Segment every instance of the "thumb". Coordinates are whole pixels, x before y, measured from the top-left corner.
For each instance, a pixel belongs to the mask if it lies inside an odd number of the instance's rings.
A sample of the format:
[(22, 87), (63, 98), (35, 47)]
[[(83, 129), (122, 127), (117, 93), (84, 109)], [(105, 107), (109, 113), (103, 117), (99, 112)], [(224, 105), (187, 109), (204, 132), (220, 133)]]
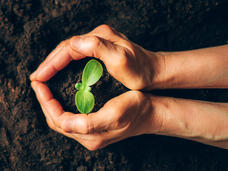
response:
[(60, 116), (58, 123), (63, 130), (68, 133), (85, 134), (91, 134), (101, 132), (108, 130), (111, 125), (110, 118), (106, 117), (104, 117), (104, 114), (108, 115), (110, 113), (106, 113), (100, 112), (99, 111), (95, 113), (85, 114), (79, 114), (75, 115), (75, 114), (69, 112), (65, 112), (64, 115)]
[(113, 44), (111, 41), (109, 41), (97, 36), (92, 35), (90, 36), (75, 36), (70, 39), (70, 45), (73, 51), (75, 51), (83, 55), (91, 57), (95, 57), (101, 60), (105, 63), (107, 64), (107, 63), (111, 62), (114, 55), (116, 56), (117, 52), (118, 45)]

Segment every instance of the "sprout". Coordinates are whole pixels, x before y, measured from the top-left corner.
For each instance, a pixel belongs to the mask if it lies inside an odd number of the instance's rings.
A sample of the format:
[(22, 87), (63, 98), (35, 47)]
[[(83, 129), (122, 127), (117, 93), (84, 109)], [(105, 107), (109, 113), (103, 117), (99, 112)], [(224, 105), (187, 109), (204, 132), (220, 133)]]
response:
[(93, 108), (95, 103), (95, 99), (93, 95), (90, 91), (91, 91), (91, 87), (90, 86), (94, 85), (100, 78), (101, 77), (103, 72), (103, 68), (102, 66), (97, 60), (93, 59), (86, 64), (86, 65), (83, 71), (82, 78), (82, 83), (76, 83), (75, 87), (78, 91), (76, 92), (75, 99), (75, 103), (77, 108), (80, 113), (89, 113), (91, 112)]

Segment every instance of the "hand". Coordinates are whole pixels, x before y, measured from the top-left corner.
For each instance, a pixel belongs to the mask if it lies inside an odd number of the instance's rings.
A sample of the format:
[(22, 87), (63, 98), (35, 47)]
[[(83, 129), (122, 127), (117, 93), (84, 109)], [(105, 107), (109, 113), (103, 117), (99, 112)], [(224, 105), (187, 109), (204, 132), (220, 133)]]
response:
[(142, 89), (151, 85), (155, 72), (155, 66), (158, 67), (157, 58), (158, 58), (155, 54), (144, 49), (131, 42), (123, 35), (117, 32), (108, 26), (102, 25), (89, 33), (81, 36), (76, 36), (59, 44), (56, 48), (30, 77), (32, 81), (32, 85), (47, 120), (48, 126), (58, 132), (76, 140), (89, 149), (92, 150), (103, 147), (109, 144), (131, 136), (139, 135), (145, 133), (151, 132), (151, 127), (155, 128), (158, 122), (157, 122), (151, 126), (151, 121), (149, 118), (152, 112), (152, 105), (149, 96), (137, 91), (131, 91), (112, 99), (101, 108), (98, 112), (89, 114), (74, 114), (63, 110), (59, 102), (53, 98), (52, 94), (47, 86), (41, 82), (49, 80), (53, 76), (59, 71), (69, 64), (73, 60), (78, 60), (88, 56), (96, 57), (103, 61), (107, 68), (110, 74), (129, 88), (134, 89)]
[(43, 81), (47, 81), (59, 71), (69, 64), (71, 60), (78, 60), (88, 56), (94, 57), (98, 58), (104, 62), (109, 73), (123, 84), (130, 89), (135, 90), (146, 89), (152, 86), (155, 81), (160, 70), (161, 63), (162, 57), (158, 57), (158, 54), (152, 52), (144, 49), (128, 40), (124, 35), (118, 32), (106, 25), (103, 25), (98, 27), (89, 33), (79, 36), (75, 36), (70, 39), (66, 40), (59, 44), (56, 48), (30, 77), (31, 80)]
[[(227, 130), (228, 120), (227, 114), (228, 108), (227, 104), (211, 103), (207, 103), (196, 101), (159, 97), (154, 97), (135, 91), (131, 91), (112, 99), (102, 108), (97, 112), (88, 115), (82, 114), (75, 115), (64, 111), (58, 101), (54, 99), (50, 91), (46, 85), (40, 82), (49, 80), (53, 76), (60, 70), (67, 66), (71, 60), (78, 60), (88, 56), (96, 57), (102, 60), (106, 66), (110, 74), (129, 88), (135, 90), (141, 89), (164, 88), (228, 87), (227, 70), (227, 46), (182, 52), (154, 53), (146, 50), (129, 41), (125, 36), (105, 25), (99, 27), (87, 34), (80, 36), (76, 36), (61, 43), (57, 47), (47, 58), (31, 76), (32, 84), (50, 127), (59, 132), (78, 141), (90, 150), (94, 150), (128, 137), (148, 133), (152, 133), (164, 135), (180, 137), (228, 149), (228, 134)], [(209, 70), (212, 74), (207, 74)]]
[(105, 147), (109, 144), (119, 141), (128, 137), (134, 136), (154, 131), (154, 132), (158, 131), (160, 124), (159, 120), (152, 115), (153, 107), (149, 96), (138, 91), (130, 91), (112, 99), (105, 104), (98, 112), (89, 114), (90, 115), (84, 114), (74, 114), (69, 112), (65, 112), (62, 108), (60, 104), (57, 100), (53, 98), (52, 94), (49, 89), (46, 85), (42, 83), (37, 81), (33, 81), (32, 86), (36, 94), (38, 100), (46, 117), (47, 122), (50, 128), (64, 135), (74, 139), (90, 150), (94, 150)]
[(48, 87), (44, 84), (33, 80), (32, 85), (46, 118), (49, 127), (58, 132), (64, 135), (74, 139), (90, 150), (94, 150), (105, 147), (109, 144), (119, 141), (128, 137), (144, 134), (156, 134), (180, 137), (223, 148), (228, 149), (228, 105), (224, 103), (217, 103), (180, 99), (165, 97), (157, 97), (137, 91), (129, 91), (121, 95), (110, 100), (97, 112), (89, 114), (74, 114), (69, 112), (65, 112), (58, 101), (54, 99)]

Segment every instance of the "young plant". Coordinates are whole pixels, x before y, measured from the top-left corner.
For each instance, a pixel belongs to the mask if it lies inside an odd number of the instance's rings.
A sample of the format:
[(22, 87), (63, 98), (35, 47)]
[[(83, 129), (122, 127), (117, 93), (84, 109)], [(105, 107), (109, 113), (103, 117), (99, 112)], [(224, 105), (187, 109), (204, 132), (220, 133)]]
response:
[(102, 66), (97, 60), (93, 59), (86, 64), (86, 65), (83, 71), (82, 78), (82, 82), (80, 83), (76, 83), (75, 87), (78, 91), (76, 92), (75, 99), (75, 103), (77, 108), (80, 113), (89, 113), (91, 112), (93, 108), (95, 103), (95, 99), (93, 95), (90, 91), (91, 91), (91, 87), (90, 86), (94, 85), (100, 78), (101, 77), (103, 72), (103, 68)]

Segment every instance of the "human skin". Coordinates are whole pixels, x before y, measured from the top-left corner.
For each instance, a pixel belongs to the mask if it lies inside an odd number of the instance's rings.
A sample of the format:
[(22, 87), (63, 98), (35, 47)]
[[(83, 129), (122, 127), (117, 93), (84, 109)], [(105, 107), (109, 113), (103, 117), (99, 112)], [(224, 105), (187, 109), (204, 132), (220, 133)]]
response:
[[(228, 149), (228, 104), (224, 103), (216, 103), (155, 96), (144, 92), (157, 88), (228, 88), (228, 45), (197, 50), (178, 52), (152, 52), (143, 48), (128, 40), (125, 36), (106, 25), (101, 25), (89, 33), (79, 36), (75, 36), (60, 43), (54, 51), (53, 51), (30, 77), (32, 86), (46, 118), (49, 127), (58, 132), (76, 140), (90, 150), (95, 150), (129, 137), (144, 134), (156, 134), (180, 137), (223, 148)], [(51, 78), (59, 71), (65, 67), (73, 60), (79, 60), (87, 56), (95, 57), (103, 61), (109, 73), (115, 78), (127, 87), (132, 90), (110, 100), (97, 112), (89, 114), (75, 114), (64, 111), (59, 102), (55, 99), (47, 86), (43, 83)]]

